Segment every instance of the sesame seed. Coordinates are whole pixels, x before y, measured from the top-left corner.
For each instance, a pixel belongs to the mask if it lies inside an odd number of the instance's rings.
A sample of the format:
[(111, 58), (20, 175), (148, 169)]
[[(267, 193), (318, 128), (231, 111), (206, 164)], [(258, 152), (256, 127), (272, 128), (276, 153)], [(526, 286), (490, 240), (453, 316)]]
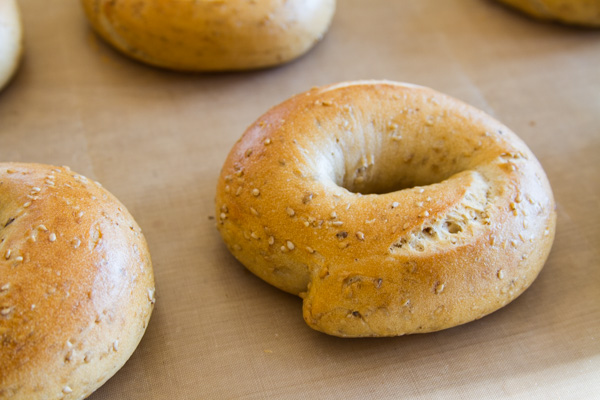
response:
[(252, 194), (256, 197), (257, 197), (261, 194), (260, 193), (259, 189), (255, 188), (252, 190)]
[(32, 190), (33, 193), (37, 193), (41, 191), (41, 188), (37, 187), (33, 187)]
[(238, 196), (240, 195), (242, 191), (242, 187), (240, 186), (239, 186), (236, 191), (235, 195)]
[(117, 352), (118, 350), (118, 340), (116, 340), (114, 341), (112, 346), (114, 351)]
[(247, 150), (245, 154), (246, 156), (247, 157), (248, 157), (252, 154), (253, 150), (251, 148)]
[(77, 238), (74, 238), (72, 242), (74, 248), (78, 248), (80, 246), (81, 242), (81, 240)]
[(291, 217), (293, 217), (295, 215), (295, 211), (291, 208), (290, 207), (286, 208), (286, 213)]
[(515, 210), (516, 208), (516, 204), (513, 202), (512, 201), (509, 205), (509, 206), (511, 210)]
[(4, 284), (1, 288), (0, 286), (0, 291), (5, 291), (9, 289), (10, 287), (10, 283), (6, 283), (8, 284)]
[(500, 279), (503, 279), (504, 277), (504, 272), (503, 270), (499, 270), (497, 273), (497, 277)]
[(419, 213), (419, 217), (427, 217), (429, 216), (429, 212), (427, 210), (425, 211), (420, 214)]
[(231, 182), (233, 179), (234, 178), (230, 175), (226, 175), (224, 179), (225, 179), (226, 182)]
[(155, 290), (154, 288), (150, 288), (149, 290), (148, 288), (148, 295), (149, 301), (153, 304), (154, 304), (156, 300), (155, 299)]
[(31, 204), (31, 202), (29, 201), (23, 204), (24, 209), (25, 208), (29, 207)]
[(268, 243), (269, 245), (273, 245), (275, 241), (274, 237), (272, 236), (271, 235), (268, 239)]
[(316, 251), (315, 250), (308, 246), (307, 245), (306, 249), (308, 253), (312, 254)]
[(442, 284), (438, 284), (435, 289), (435, 293), (438, 294), (442, 293), (445, 287), (445, 284), (441, 283)]
[(271, 140), (272, 139), (268, 138), (264, 140), (264, 145), (266, 146), (270, 144), (271, 144)]
[(406, 223), (403, 225), (403, 229), (408, 229), (410, 227), (410, 223), (406, 222), (408, 223)]
[(259, 239), (258, 235), (254, 232), (251, 232), (250, 236), (254, 239), (257, 240)]
[(339, 226), (343, 225), (343, 222), (341, 221), (336, 221), (332, 222), (332, 225), (335, 226)]
[(19, 262), (23, 261), (23, 257), (21, 256), (17, 256), (15, 259), (15, 261)]
[(226, 193), (230, 193), (230, 186), (228, 185), (226, 185), (224, 189)]
[(7, 261), (10, 257), (11, 253), (11, 249), (8, 249), (5, 254), (5, 259), (7, 259)]
[(50, 233), (49, 237), (49, 241), (52, 242), (56, 241), (56, 237), (57, 238), (55, 233)]
[(72, 393), (72, 389), (68, 386), (64, 386), (62, 390), (64, 394)]
[(337, 218), (337, 214), (334, 210), (330, 215), (330, 216), (332, 219), (336, 219)]
[(288, 240), (286, 243), (287, 247), (289, 250), (293, 250), (295, 248), (294, 244), (290, 241)]
[(37, 229), (44, 231), (48, 231), (48, 230), (45, 225), (38, 225)]
[(221, 219), (223, 220), (227, 218), (227, 215), (225, 213), (221, 213), (220, 216)]
[(395, 208), (399, 206), (399, 203), (397, 202), (393, 202), (392, 204), (392, 208)]
[(365, 236), (363, 232), (359, 231), (356, 233), (356, 237), (360, 240), (361, 240), (361, 241), (365, 239)]
[(8, 308), (3, 308), (5, 309), (0, 310), (0, 314), (4, 316), (8, 315), (11, 311), (12, 310), (9, 306)]
[(280, 249), (283, 253), (284, 252), (286, 251), (286, 247), (285, 246), (281, 246)]
[(252, 207), (250, 207), (250, 210), (253, 215), (258, 216), (259, 216), (259, 214), (257, 210)]

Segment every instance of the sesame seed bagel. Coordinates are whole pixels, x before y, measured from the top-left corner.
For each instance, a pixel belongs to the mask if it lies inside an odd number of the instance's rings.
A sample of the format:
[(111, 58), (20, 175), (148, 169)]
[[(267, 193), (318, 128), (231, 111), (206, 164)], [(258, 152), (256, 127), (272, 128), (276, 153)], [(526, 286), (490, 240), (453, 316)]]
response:
[(22, 28), (19, 10), (16, 0), (0, 0), (0, 89), (2, 89), (10, 80), (17, 69), (22, 53)]
[(219, 231), (232, 254), (253, 273), (274, 286), (302, 297), (304, 318), (310, 327), (329, 334), (344, 337), (391, 336), (440, 330), (475, 320), (500, 308), (519, 296), (535, 279), (549, 254), (555, 231), (555, 207), (551, 190), (543, 169), (527, 146), (509, 129), (481, 111), (428, 88), (386, 81), (356, 81), (316, 88), (296, 96), (271, 109), (250, 126), (231, 151), (223, 167), (217, 187), (216, 206)]
[(0, 343), (0, 399), (80, 399), (86, 397), (112, 376), (130, 357), (145, 331), (154, 304), (154, 278), (148, 248), (140, 229), (124, 206), (100, 185), (72, 172), (67, 168), (36, 164), (0, 163)]
[(536, 18), (561, 22), (563, 23), (591, 27), (600, 27), (600, 0), (499, 0), (499, 1), (522, 11)]
[(211, 0), (189, 1), (155, 0), (136, 1), (132, 0), (81, 0), (88, 18), (96, 32), (120, 51), (133, 58), (152, 65), (176, 70), (203, 71), (241, 70), (268, 67), (287, 62), (305, 53), (319, 41), (328, 29), (335, 10), (335, 0)]

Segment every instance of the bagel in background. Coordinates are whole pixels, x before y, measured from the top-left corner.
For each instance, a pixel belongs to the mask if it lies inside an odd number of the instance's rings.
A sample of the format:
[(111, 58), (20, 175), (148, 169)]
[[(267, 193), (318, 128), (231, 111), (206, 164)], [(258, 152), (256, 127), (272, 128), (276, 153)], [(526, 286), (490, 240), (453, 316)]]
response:
[(125, 207), (99, 184), (62, 167), (37, 164), (0, 163), (0, 343), (0, 399), (80, 399), (89, 395), (120, 369), (134, 351), (146, 329), (154, 305), (154, 280), (150, 256), (143, 234)]
[(319, 41), (328, 29), (335, 10), (335, 0), (211, 0), (189, 1), (155, 0), (132, 1), (82, 0), (86, 15), (97, 33), (120, 51), (133, 58), (155, 66), (184, 71), (220, 71), (253, 69), (273, 66), (287, 62), (305, 53)]
[(22, 27), (20, 15), (16, 0), (0, 0), (0, 90), (9, 82), (17, 69), (22, 53)]
[(553, 242), (556, 217), (553, 195), (544, 171), (528, 147), (505, 126), (483, 112), (450, 97), (424, 87), (387, 81), (357, 81), (325, 86), (298, 95), (269, 110), (248, 128), (226, 159), (218, 183), (216, 197), (217, 227), (232, 254), (255, 275), (283, 290), (303, 297), (303, 317), (311, 328), (341, 337), (389, 336), (436, 331), (478, 319), (513, 301), (533, 282), (543, 266)]
[(577, 25), (591, 27), (600, 27), (600, 0), (497, 0), (507, 5), (511, 6), (532, 16), (539, 19), (557, 21), (567, 24)]

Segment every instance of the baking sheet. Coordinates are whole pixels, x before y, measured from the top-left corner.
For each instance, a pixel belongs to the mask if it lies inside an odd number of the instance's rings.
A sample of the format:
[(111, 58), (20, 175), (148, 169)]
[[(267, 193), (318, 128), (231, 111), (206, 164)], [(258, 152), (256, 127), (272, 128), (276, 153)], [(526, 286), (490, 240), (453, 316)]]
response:
[[(182, 74), (152, 68), (130, 60), (109, 48), (90, 31), (78, 1), (50, 0), (21, 0), (26, 40), (26, 57), (14, 82), (0, 94), (0, 159), (65, 165), (102, 183), (128, 207), (146, 233), (153, 258), (157, 285), (157, 304), (145, 337), (127, 365), (89, 398), (94, 399), (321, 399), (595, 398), (600, 386), (600, 32), (537, 22), (487, 0), (340, 0), (330, 32), (310, 53), (290, 64), (269, 70), (219, 74)], [(531, 288), (507, 307), (476, 322), (438, 333), (381, 339), (336, 339), (311, 330), (302, 321), (300, 299), (275, 289), (247, 272), (227, 251), (214, 227), (213, 197), (219, 170), (231, 146), (248, 126), (267, 109), (294, 94), (322, 84), (363, 78), (399, 80), (429, 86), (482, 108), (512, 128), (529, 145), (546, 170), (558, 204), (558, 231), (547, 265)]]

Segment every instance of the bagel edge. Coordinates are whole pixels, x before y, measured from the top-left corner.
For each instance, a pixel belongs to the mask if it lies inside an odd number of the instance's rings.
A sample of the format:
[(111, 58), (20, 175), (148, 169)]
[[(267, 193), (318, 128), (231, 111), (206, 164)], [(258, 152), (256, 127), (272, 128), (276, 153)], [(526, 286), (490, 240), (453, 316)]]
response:
[(22, 56), (23, 43), (23, 36), (21, 19), (18, 6), (16, 0), (4, 0), (0, 2), (0, 91), (6, 86), (15, 73), (19, 65), (20, 60)]
[(329, 28), (335, 9), (335, 0), (246, 0), (179, 2), (176, 7), (168, 0), (148, 0), (144, 2), (117, 2), (105, 0), (81, 0), (87, 17), (95, 31), (105, 40), (124, 54), (144, 63), (168, 69), (187, 71), (227, 71), (266, 68), (289, 62), (305, 53), (318, 42)]

